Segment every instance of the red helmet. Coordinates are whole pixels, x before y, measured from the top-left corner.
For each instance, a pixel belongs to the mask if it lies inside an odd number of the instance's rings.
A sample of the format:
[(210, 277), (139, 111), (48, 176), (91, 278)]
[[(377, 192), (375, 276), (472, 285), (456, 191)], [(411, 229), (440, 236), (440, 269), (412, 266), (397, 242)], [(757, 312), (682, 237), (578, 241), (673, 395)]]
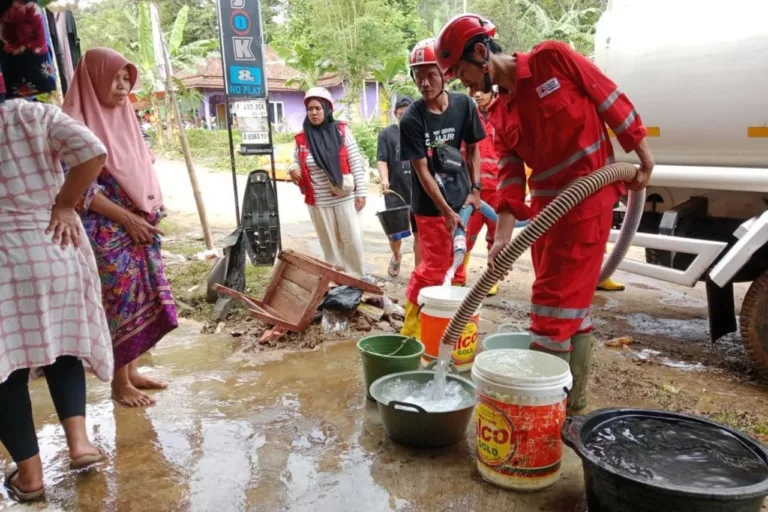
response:
[(437, 65), (434, 46), (435, 42), (434, 38), (430, 38), (421, 41), (415, 45), (410, 54), (409, 63), (409, 67), (412, 68), (423, 65)]
[(489, 37), (494, 37), (496, 33), (496, 27), (492, 22), (476, 14), (460, 14), (449, 21), (441, 30), (436, 40), (435, 49), (437, 64), (446, 77), (452, 77), (452, 67), (456, 65), (464, 52), (465, 47), (470, 40), (480, 35), (485, 35)]

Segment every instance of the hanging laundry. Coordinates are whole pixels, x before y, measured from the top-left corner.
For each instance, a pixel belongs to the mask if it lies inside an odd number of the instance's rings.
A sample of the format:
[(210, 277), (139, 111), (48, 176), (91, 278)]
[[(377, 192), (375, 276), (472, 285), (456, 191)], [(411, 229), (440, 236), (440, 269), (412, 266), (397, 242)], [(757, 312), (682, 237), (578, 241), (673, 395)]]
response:
[(54, 92), (56, 88), (55, 68), (53, 62), (53, 52), (48, 36), (43, 11), (37, 0), (0, 0), (0, 89), (1, 99), (7, 97), (27, 97), (39, 94)]

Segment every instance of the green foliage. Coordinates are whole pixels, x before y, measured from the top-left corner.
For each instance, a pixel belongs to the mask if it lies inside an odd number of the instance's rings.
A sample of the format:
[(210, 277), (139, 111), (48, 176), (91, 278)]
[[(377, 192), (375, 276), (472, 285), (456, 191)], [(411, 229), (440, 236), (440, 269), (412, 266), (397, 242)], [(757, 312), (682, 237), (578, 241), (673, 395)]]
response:
[(168, 50), (171, 55), (176, 54), (181, 46), (183, 40), (184, 32), (188, 22), (189, 12), (189, 6), (184, 5), (178, 13), (174, 21), (170, 37), (168, 39)]
[(315, 86), (321, 77), (336, 70), (330, 60), (322, 57), (319, 52), (308, 46), (299, 43), (295, 43), (289, 47), (284, 47), (273, 45), (272, 47), (285, 62), (289, 66), (301, 75), (297, 78), (292, 78), (286, 81), (286, 85), (291, 86), (295, 84), (304, 92)]
[(289, 143), (293, 144), (295, 141), (295, 134), (290, 132), (273, 132), (272, 137), (273, 135), (273, 145), (285, 144)]
[(136, 45), (136, 31), (138, 11), (138, 4), (130, 0), (112, 0), (92, 3), (86, 8), (75, 13), (81, 45), (83, 51), (97, 47), (109, 47), (119, 52), (133, 62), (137, 62)]
[(363, 156), (367, 161), (368, 166), (372, 167), (376, 167), (378, 135), (382, 128), (380, 124), (372, 122), (364, 122), (360, 123), (354, 123), (350, 124), (353, 134), (357, 141)]

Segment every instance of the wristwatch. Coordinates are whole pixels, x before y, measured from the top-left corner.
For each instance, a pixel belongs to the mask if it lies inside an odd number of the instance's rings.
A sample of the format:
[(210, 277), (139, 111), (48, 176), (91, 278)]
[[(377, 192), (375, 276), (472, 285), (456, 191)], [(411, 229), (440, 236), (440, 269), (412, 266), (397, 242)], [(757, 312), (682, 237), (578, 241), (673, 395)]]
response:
[(481, 183), (473, 183), (472, 185), (472, 189), (482, 192), (482, 187)]

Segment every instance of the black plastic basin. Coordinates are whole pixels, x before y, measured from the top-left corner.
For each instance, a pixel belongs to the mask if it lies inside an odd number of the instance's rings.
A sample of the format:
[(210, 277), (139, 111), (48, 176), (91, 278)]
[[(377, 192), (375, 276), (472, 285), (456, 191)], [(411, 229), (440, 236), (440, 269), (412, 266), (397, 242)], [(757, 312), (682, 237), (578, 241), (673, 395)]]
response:
[[(656, 420), (677, 429), (681, 425), (699, 430), (715, 429), (718, 436), (731, 436), (728, 442), (738, 446), (740, 450), (754, 458), (753, 463), (757, 466), (768, 465), (768, 451), (758, 442), (730, 428), (698, 417), (659, 411), (636, 409), (602, 409), (585, 416), (568, 417), (561, 433), (565, 444), (574, 450), (582, 460), (586, 493), (589, 512), (759, 512), (765, 497), (768, 493), (768, 478), (756, 477), (750, 485), (725, 487), (707, 486), (688, 486), (674, 485), (663, 479), (629, 475), (595, 454), (584, 445), (599, 432), (609, 432), (610, 426), (620, 420)], [(614, 430), (610, 430), (607, 441), (610, 445)], [(675, 464), (665, 467), (674, 474)], [(749, 475), (759, 475), (763, 471), (753, 472)]]

